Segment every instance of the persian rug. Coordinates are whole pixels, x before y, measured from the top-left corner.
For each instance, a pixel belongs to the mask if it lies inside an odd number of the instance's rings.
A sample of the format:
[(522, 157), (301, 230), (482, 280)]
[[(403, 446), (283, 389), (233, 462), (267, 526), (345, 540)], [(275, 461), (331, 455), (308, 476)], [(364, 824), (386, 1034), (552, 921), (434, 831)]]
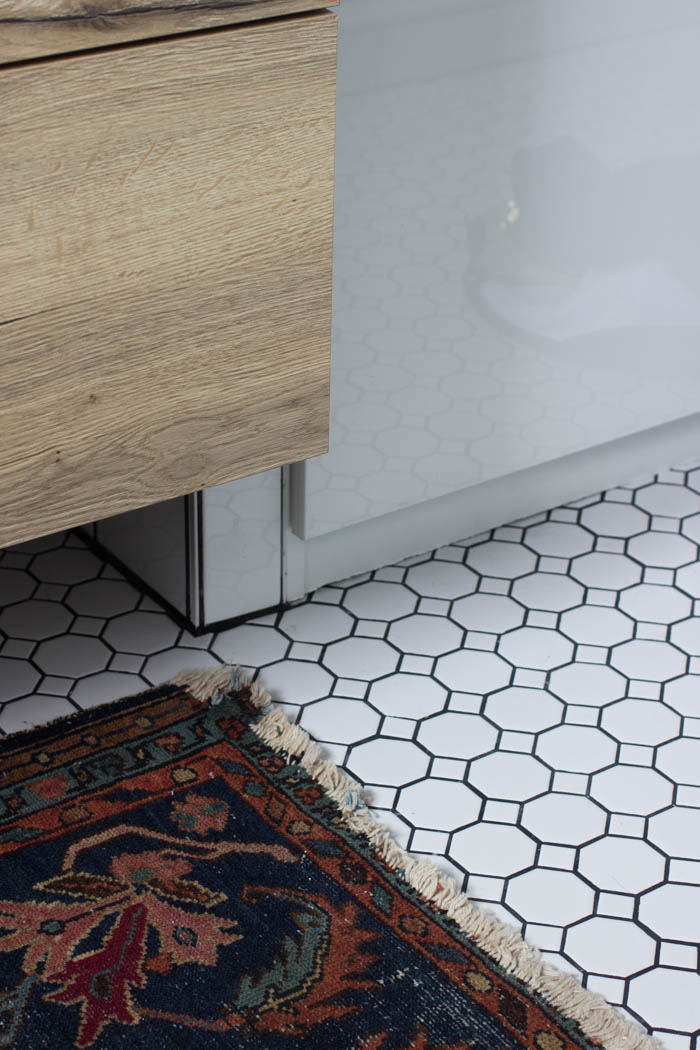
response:
[(488, 1050), (651, 1050), (657, 1043), (570, 976), (551, 969), (515, 931), (473, 906), (435, 866), (405, 854), (371, 816), (359, 791), (281, 711), (272, 707), (264, 690), (232, 668), (183, 673), (173, 683), (0, 741), (0, 1047), (20, 1050), (196, 1048), (200, 1050)]

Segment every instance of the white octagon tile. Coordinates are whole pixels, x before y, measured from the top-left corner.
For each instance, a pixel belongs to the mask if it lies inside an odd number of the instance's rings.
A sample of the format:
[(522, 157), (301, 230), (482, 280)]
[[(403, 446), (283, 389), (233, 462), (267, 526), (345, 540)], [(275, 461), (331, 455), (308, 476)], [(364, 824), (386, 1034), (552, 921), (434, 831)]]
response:
[(504, 877), (523, 870), (531, 866), (534, 860), (536, 847), (534, 841), (518, 828), (504, 824), (499, 824), (483, 821), (478, 824), (456, 833), (453, 837), (449, 855), (468, 872), (491, 876)]
[(467, 564), (474, 570), (482, 575), (493, 577), (513, 579), (531, 572), (536, 568), (536, 556), (521, 545), (509, 542), (492, 540), (467, 548)]
[(680, 485), (671, 485), (663, 483), (654, 483), (648, 486), (637, 489), (634, 499), (635, 504), (651, 514), (679, 518), (700, 512), (700, 495)]
[(72, 699), (82, 708), (90, 708), (108, 702), (127, 697), (145, 689), (147, 685), (139, 675), (104, 671), (84, 678), (76, 684), (71, 693)]
[(561, 631), (578, 643), (609, 647), (632, 637), (634, 632), (634, 624), (631, 619), (616, 609), (589, 605), (579, 607), (564, 613), (561, 619)]
[(468, 781), (488, 798), (523, 801), (548, 790), (551, 778), (549, 770), (533, 756), (514, 752), (494, 752), (471, 763)]
[(484, 694), (501, 688), (509, 683), (512, 671), (510, 665), (493, 653), (477, 650), (463, 650), (439, 658), (436, 663), (435, 677), (449, 688), (458, 691)]
[(416, 827), (447, 831), (451, 831), (472, 823), (478, 818), (481, 806), (481, 799), (462, 782), (428, 779), (401, 789), (396, 809)]
[(611, 664), (628, 677), (634, 679), (645, 679), (653, 681), (662, 682), (685, 673), (686, 669), (686, 657), (682, 652), (665, 642), (645, 640), (632, 640), (615, 647), (611, 655)]
[(497, 731), (481, 716), (467, 713), (448, 712), (430, 717), (421, 724), (418, 733), (418, 739), (433, 755), (467, 759), (492, 750), (497, 740)]
[[(258, 668), (283, 658), (289, 646), (289, 641), (272, 627), (252, 624), (244, 624), (217, 634), (211, 646), (213, 652), (227, 662)], [(323, 609), (329, 609), (324, 604)]]
[(510, 598), (500, 595), (477, 593), (454, 602), (451, 618), (466, 628), (483, 632), (502, 633), (522, 624), (525, 615), (524, 609)]
[(352, 618), (340, 608), (308, 602), (285, 611), (280, 620), (279, 628), (293, 640), (314, 643), (321, 645), (344, 637), (350, 633), (353, 623)]
[(512, 596), (529, 608), (557, 612), (574, 607), (583, 600), (584, 590), (581, 585), (567, 576), (553, 573), (537, 572), (522, 577), (513, 583)]
[(395, 671), (400, 655), (390, 646), (385, 641), (360, 637), (351, 637), (327, 645), (323, 662), (326, 667), (340, 677), (360, 677), (364, 680), (374, 680)]
[(111, 658), (112, 653), (103, 642), (95, 638), (75, 635), (65, 635), (40, 643), (34, 657), (36, 663), (46, 674), (78, 678), (104, 669)]
[(648, 1022), (653, 1028), (694, 1032), (700, 1029), (700, 975), (686, 970), (658, 967), (630, 980), (628, 1001), (629, 1007)]
[(140, 593), (126, 581), (121, 579), (102, 578), (73, 586), (65, 599), (65, 603), (78, 614), (105, 618), (114, 616), (133, 610), (137, 605), (141, 597)]
[(15, 602), (21, 601), (29, 597), (37, 587), (37, 581), (22, 569), (16, 569), (0, 567), (0, 606), (5, 607)]
[(700, 655), (700, 617), (694, 617), (677, 622), (671, 629), (671, 633), (670, 638), (672, 643), (689, 655)]
[(590, 773), (609, 765), (615, 761), (617, 746), (612, 739), (600, 730), (595, 727), (566, 724), (547, 730), (540, 735), (536, 747), (536, 754), (554, 769), (570, 772)]
[(43, 582), (49, 583), (74, 584), (96, 577), (103, 566), (103, 562), (95, 555), (86, 549), (76, 548), (62, 548), (37, 555), (31, 563), (31, 572)]
[(380, 717), (366, 704), (359, 700), (334, 696), (308, 704), (303, 709), (300, 721), (302, 726), (319, 740), (349, 744), (366, 738), (376, 733)]
[(595, 916), (567, 930), (565, 938), (565, 949), (586, 972), (626, 977), (654, 964), (656, 944), (652, 938), (631, 921), (622, 919)]
[(599, 889), (618, 893), (635, 894), (663, 880), (665, 867), (664, 857), (643, 840), (609, 835), (582, 848), (578, 865), (579, 872)]
[(641, 921), (663, 939), (697, 944), (700, 940), (700, 886), (668, 883), (642, 895), (639, 904), (639, 916)]
[(600, 535), (610, 537), (625, 537), (632, 536), (648, 528), (649, 520), (648, 515), (639, 509), (628, 504), (604, 501), (584, 509), (581, 514), (581, 521), (583, 525)]
[(546, 690), (516, 686), (512, 686), (490, 696), (486, 703), (485, 711), (488, 717), (503, 729), (536, 732), (557, 724), (561, 721), (563, 713), (563, 704)]
[(676, 568), (694, 561), (697, 556), (697, 549), (696, 545), (678, 534), (662, 532), (646, 532), (630, 540), (628, 546), (628, 554), (641, 562), (645, 565), (664, 568)]
[(343, 607), (359, 618), (390, 620), (404, 616), (415, 610), (418, 600), (415, 594), (399, 583), (372, 581), (347, 589), (343, 602)]
[(34, 695), (6, 704), (0, 714), (0, 729), (7, 734), (17, 732), (52, 721), (57, 718), (75, 713), (75, 709), (65, 698), (52, 696)]
[(666, 624), (682, 619), (690, 613), (692, 603), (688, 597), (672, 587), (643, 583), (626, 590), (620, 595), (620, 608), (637, 620)]
[(605, 812), (588, 798), (578, 795), (551, 792), (542, 797), (529, 802), (524, 806), (522, 824), (542, 842), (575, 845), (591, 840), (604, 833), (606, 822)]
[(694, 738), (683, 738), (674, 740), (659, 747), (657, 754), (656, 767), (676, 783), (688, 784), (700, 786), (700, 739)]
[(195, 666), (199, 668), (213, 668), (221, 666), (221, 662), (214, 657), (210, 652), (181, 647), (173, 647), (157, 654), (147, 659), (144, 664), (141, 673), (146, 680), (155, 686), (169, 680), (181, 671)]
[(389, 629), (388, 640), (404, 652), (422, 655), (436, 656), (457, 649), (462, 641), (463, 631), (443, 616), (414, 614), (394, 622)]
[(695, 860), (700, 860), (700, 809), (682, 806), (676, 806), (650, 818), (648, 834), (649, 840), (671, 857)]
[(139, 610), (124, 614), (111, 620), (104, 632), (104, 639), (117, 651), (145, 654), (150, 654), (173, 646), (177, 638), (178, 629), (165, 613), (159, 613)]
[(448, 599), (459, 598), (476, 590), (477, 578), (474, 573), (464, 566), (448, 562), (432, 560), (407, 569), (406, 583), (421, 596)]
[(412, 742), (385, 738), (379, 738), (354, 746), (351, 750), (347, 765), (351, 772), (361, 779), (363, 783), (397, 786), (413, 781), (424, 776), (428, 768), (429, 756)]
[(700, 561), (690, 565), (688, 565), (676, 570), (676, 586), (688, 594), (695, 598), (700, 598)]
[(262, 685), (271, 693), (273, 700), (294, 704), (304, 704), (309, 701), (326, 697), (330, 694), (333, 679), (321, 666), (304, 661), (283, 660), (266, 666), (261, 673), (259, 679)]
[(441, 710), (444, 706), (447, 691), (432, 678), (418, 674), (396, 673), (372, 684), (369, 693), (369, 701), (385, 715), (394, 715), (407, 718), (418, 719)]
[(591, 534), (576, 524), (548, 521), (526, 529), (524, 542), (541, 555), (565, 558), (570, 558), (587, 552), (592, 549), (594, 540)]
[(587, 706), (601, 706), (624, 696), (626, 691), (626, 681), (622, 676), (608, 666), (596, 664), (572, 663), (556, 670), (550, 675), (549, 688), (552, 693), (569, 703)]
[(565, 926), (589, 915), (593, 907), (593, 891), (580, 880), (574, 873), (539, 868), (511, 878), (506, 893), (506, 903), (521, 916), (523, 921)]
[(498, 645), (498, 652), (516, 666), (547, 670), (564, 664), (572, 658), (573, 644), (556, 631), (550, 629), (533, 627), (520, 627), (502, 636)]
[(628, 698), (612, 704), (605, 709), (602, 716), (602, 727), (621, 742), (634, 744), (653, 745), (662, 743), (676, 737), (680, 731), (680, 717), (656, 700), (643, 700)]
[(696, 543), (700, 543), (700, 514), (698, 514), (693, 516), (687, 517), (681, 522), (681, 530), (682, 534), (688, 537)]
[(664, 703), (680, 714), (689, 717), (700, 717), (700, 676), (692, 674), (683, 676), (665, 684), (663, 690), (663, 699)]
[(588, 587), (603, 588), (618, 590), (638, 583), (641, 577), (641, 567), (625, 555), (601, 552), (593, 552), (576, 558), (572, 561), (570, 573), (573, 577)]
[(8, 637), (34, 640), (46, 638), (63, 633), (67, 630), (73, 618), (72, 614), (61, 604), (55, 602), (36, 600), (28, 600), (6, 608), (0, 614), (0, 631), (4, 632)]
[(645, 815), (655, 812), (670, 804), (673, 793), (673, 785), (659, 773), (650, 768), (631, 766), (617, 766), (594, 774), (591, 785), (591, 795), (611, 812)]

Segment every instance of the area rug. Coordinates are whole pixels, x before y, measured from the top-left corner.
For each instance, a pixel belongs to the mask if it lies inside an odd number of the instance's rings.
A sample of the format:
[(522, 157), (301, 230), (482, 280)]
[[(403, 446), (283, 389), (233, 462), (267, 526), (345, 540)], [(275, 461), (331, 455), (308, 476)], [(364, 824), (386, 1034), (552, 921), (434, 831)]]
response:
[(648, 1050), (659, 1045), (572, 977), (553, 970), (511, 929), (472, 905), (433, 865), (407, 856), (372, 818), (356, 785), (322, 757), (319, 747), (272, 706), (265, 691), (233, 668), (183, 673), (174, 683), (0, 741), (0, 1047), (22, 1050), (196, 1048), (200, 1050), (567, 1050)]

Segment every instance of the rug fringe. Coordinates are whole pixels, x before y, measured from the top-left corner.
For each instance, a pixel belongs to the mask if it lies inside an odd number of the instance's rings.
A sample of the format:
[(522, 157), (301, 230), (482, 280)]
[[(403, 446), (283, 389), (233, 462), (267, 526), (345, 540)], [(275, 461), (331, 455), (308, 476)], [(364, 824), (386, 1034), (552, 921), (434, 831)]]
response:
[(370, 813), (360, 788), (333, 763), (324, 758), (320, 747), (304, 730), (290, 722), (262, 685), (238, 667), (226, 666), (213, 670), (184, 670), (171, 680), (173, 684), (186, 686), (197, 699), (219, 703), (228, 692), (234, 692), (247, 684), (250, 688), (250, 700), (260, 711), (259, 719), (250, 728), (274, 750), (295, 757), (313, 779), (323, 786), (342, 811), (350, 828), (363, 834), (391, 868), (399, 870), (411, 887), (455, 922), (462, 931), (505, 970), (518, 978), (547, 1002), (577, 1023), (586, 1037), (600, 1044), (607, 1050), (663, 1050), (662, 1045), (598, 994), (583, 988), (578, 980), (543, 961), (538, 949), (527, 944), (518, 932), (485, 910), (472, 904), (453, 879), (439, 870), (433, 862), (412, 856), (400, 847)]

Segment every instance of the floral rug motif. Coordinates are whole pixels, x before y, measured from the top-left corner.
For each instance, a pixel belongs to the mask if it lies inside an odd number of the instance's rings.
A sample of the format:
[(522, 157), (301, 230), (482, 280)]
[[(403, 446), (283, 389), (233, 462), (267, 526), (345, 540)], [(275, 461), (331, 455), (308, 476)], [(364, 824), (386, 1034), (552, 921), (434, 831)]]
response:
[[(316, 754), (315, 745), (270, 708), (264, 691), (227, 670), (169, 685), (0, 741), (0, 1048), (128, 1050), (197, 1046), (197, 1050), (571, 1050), (651, 1048), (652, 1040), (562, 974), (551, 979), (515, 934), (482, 917), (469, 903), (386, 841), (385, 833), (373, 826), (356, 790)], [(520, 949), (526, 962), (513, 968)], [(572, 1012), (560, 1008), (568, 995)]]

